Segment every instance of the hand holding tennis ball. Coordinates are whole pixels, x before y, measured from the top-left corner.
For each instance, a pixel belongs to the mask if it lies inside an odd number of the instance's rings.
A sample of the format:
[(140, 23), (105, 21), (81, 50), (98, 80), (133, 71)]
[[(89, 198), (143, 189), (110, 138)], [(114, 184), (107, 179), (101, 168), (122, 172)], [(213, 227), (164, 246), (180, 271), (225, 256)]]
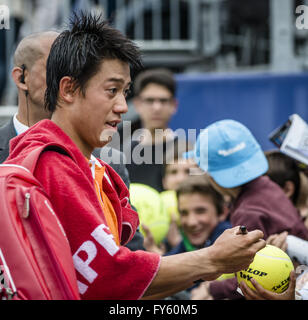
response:
[(255, 289), (250, 279), (254, 279), (265, 289), (277, 293), (281, 293), (288, 289), (290, 278), (290, 273), (294, 268), (293, 264), (289, 256), (282, 250), (277, 247), (270, 245), (266, 245), (266, 247), (262, 249), (257, 252), (253, 261), (247, 269), (237, 272), (237, 278), (239, 285), (243, 280), (247, 285), (248, 287), (254, 290)]

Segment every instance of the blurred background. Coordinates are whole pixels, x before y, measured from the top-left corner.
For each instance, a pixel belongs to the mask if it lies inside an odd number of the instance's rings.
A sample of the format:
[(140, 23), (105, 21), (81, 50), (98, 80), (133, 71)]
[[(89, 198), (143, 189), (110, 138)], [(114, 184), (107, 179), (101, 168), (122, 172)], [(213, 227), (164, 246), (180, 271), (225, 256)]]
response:
[[(171, 129), (202, 129), (212, 122), (227, 118), (240, 121), (250, 129), (265, 150), (274, 148), (267, 138), (270, 133), (288, 119), (291, 114), (296, 113), (308, 122), (308, 7), (306, 12), (296, 13), (296, 8), (301, 5), (308, 5), (308, 1), (284, 0), (98, 0), (0, 0), (0, 5), (6, 5), (10, 12), (9, 29), (0, 28), (0, 126), (16, 111), (17, 97), (16, 88), (10, 77), (13, 53), (19, 40), (32, 32), (54, 29), (60, 31), (64, 28), (72, 11), (79, 9), (102, 13), (111, 24), (136, 42), (142, 49), (145, 68), (160, 67), (170, 68), (175, 73), (178, 86), (177, 93), (179, 108), (171, 123)], [(132, 120), (134, 129), (140, 127), (140, 121), (129, 99), (129, 112), (125, 115), (124, 120)], [(0, 27), (4, 23), (0, 10)], [(302, 27), (295, 23), (299, 18)], [(304, 28), (306, 15), (307, 30)]]

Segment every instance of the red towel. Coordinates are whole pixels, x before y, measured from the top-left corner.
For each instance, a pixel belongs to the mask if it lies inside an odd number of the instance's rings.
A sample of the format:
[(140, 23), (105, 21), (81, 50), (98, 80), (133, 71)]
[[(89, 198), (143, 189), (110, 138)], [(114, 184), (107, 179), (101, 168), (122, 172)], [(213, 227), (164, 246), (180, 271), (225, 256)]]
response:
[[(34, 148), (51, 142), (63, 145), (70, 153), (73, 159), (54, 151), (47, 151), (41, 155), (34, 174), (44, 187), (63, 226), (69, 240), (77, 276), (79, 290), (82, 299), (139, 299), (143, 294), (157, 273), (160, 262), (160, 255), (142, 251), (131, 252), (127, 247), (117, 246), (109, 230), (96, 194), (89, 165), (84, 156), (70, 138), (55, 124), (49, 120), (43, 120), (32, 127), (26, 132), (11, 140), (10, 149), (10, 155), (6, 163), (21, 164), (26, 155)], [(111, 167), (101, 161), (106, 168), (106, 174), (103, 180), (103, 187), (111, 202), (117, 215), (120, 240), (122, 245), (128, 242), (133, 236), (139, 223), (138, 215), (130, 206), (128, 201), (129, 193), (123, 181)]]

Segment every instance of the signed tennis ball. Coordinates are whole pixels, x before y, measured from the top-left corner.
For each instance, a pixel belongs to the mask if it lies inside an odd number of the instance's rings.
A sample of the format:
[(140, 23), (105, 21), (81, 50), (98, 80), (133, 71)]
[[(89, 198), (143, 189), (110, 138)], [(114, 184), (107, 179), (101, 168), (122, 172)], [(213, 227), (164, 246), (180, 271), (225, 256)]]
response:
[(266, 245), (266, 247), (258, 251), (255, 256), (253, 261), (247, 269), (237, 272), (237, 277), (238, 283), (245, 281), (248, 286), (252, 289), (254, 288), (250, 280), (252, 278), (256, 280), (262, 287), (268, 290), (273, 292), (280, 293), (284, 292), (288, 288), (290, 277), (290, 273), (294, 268), (293, 264), (289, 256), (282, 250), (277, 247), (270, 245)]
[[(130, 183), (130, 200), (132, 205), (136, 208), (140, 221), (140, 225), (145, 224), (150, 230), (153, 236), (154, 240), (156, 244), (160, 244), (161, 242), (166, 236), (168, 232), (170, 223), (170, 217), (167, 212), (161, 199), (159, 192), (153, 188), (149, 186), (143, 184), (135, 183)], [(141, 233), (145, 236), (144, 230), (140, 227)]]

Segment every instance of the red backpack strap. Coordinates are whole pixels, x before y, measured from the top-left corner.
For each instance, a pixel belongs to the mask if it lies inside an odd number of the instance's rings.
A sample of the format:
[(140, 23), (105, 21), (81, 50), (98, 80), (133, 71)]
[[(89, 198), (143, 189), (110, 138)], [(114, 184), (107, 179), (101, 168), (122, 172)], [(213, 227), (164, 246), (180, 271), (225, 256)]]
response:
[(68, 156), (74, 160), (76, 162), (75, 158), (74, 157), (71, 152), (61, 145), (51, 143), (37, 148), (30, 152), (25, 158), (22, 162), (21, 165), (26, 168), (32, 173), (34, 172), (37, 162), (41, 154), (46, 151), (54, 151), (64, 155)]

